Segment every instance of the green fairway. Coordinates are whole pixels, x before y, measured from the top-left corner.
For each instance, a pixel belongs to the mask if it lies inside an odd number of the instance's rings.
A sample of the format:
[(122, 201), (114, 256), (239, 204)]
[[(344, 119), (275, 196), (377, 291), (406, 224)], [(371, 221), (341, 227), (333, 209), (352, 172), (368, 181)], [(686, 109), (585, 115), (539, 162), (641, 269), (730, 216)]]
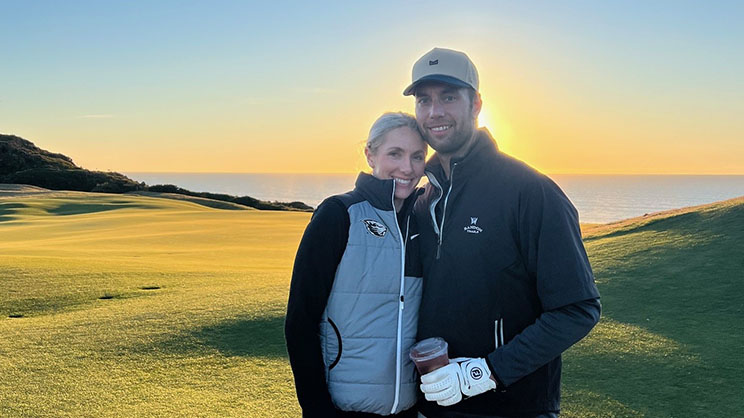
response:
[[(307, 213), (220, 209), (193, 202), (144, 196), (61, 192), (0, 193), (0, 416), (215, 416), (300, 417), (283, 340), (283, 319), (294, 253), (309, 217)], [(723, 417), (740, 415), (744, 407), (744, 367), (740, 348), (744, 345), (742, 280), (744, 276), (744, 198), (700, 208), (585, 228), (586, 244), (602, 295), (603, 319), (591, 335), (564, 356), (564, 417)]]
[(310, 216), (306, 213), (214, 209), (193, 203), (149, 197), (77, 193), (0, 196), (0, 416), (245, 416), (266, 417), (299, 415), (283, 342), (282, 326), (292, 262), (300, 235)]

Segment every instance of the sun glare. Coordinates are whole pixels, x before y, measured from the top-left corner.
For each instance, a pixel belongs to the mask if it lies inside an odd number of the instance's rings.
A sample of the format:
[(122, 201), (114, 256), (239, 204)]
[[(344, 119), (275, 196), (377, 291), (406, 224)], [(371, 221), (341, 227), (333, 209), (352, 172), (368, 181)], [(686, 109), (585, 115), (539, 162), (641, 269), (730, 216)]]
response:
[(487, 128), (502, 149), (508, 148), (508, 144), (510, 143), (511, 131), (509, 124), (498, 114), (498, 112), (484, 105), (478, 117), (478, 126)]
[(493, 132), (493, 125), (491, 120), (491, 116), (490, 114), (484, 106), (481, 111), (478, 117), (478, 126), (481, 127), (485, 127), (489, 129), (489, 130)]

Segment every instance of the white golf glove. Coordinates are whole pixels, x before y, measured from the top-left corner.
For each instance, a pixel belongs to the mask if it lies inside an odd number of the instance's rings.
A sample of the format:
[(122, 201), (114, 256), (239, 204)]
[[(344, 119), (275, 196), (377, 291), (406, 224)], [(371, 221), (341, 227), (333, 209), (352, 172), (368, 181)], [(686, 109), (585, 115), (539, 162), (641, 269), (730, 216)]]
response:
[(450, 364), (422, 376), (420, 388), (428, 401), (435, 401), (442, 406), (454, 405), (462, 400), (464, 396), (471, 397), (496, 388), (497, 384), (491, 378), (491, 373), (484, 358), (457, 358), (450, 360)]

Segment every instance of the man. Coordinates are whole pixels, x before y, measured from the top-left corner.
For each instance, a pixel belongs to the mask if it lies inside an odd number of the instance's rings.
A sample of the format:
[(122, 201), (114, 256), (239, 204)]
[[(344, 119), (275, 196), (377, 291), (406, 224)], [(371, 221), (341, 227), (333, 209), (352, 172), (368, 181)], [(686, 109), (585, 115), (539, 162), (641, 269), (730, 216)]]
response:
[(559, 413), (561, 353), (585, 336), (600, 319), (599, 296), (581, 238), (577, 212), (560, 188), (548, 178), (521, 162), (500, 152), (487, 129), (476, 129), (476, 119), (482, 107), (477, 70), (465, 53), (435, 47), (414, 64), (412, 84), (403, 93), (415, 96), (416, 119), (423, 136), (436, 152), (426, 165), (429, 182), (416, 205), (424, 267), (424, 285), (417, 338), (442, 337), (449, 343), (450, 365), (422, 376), (421, 389), (427, 400), (419, 403), (419, 411), (426, 417), (555, 417)]

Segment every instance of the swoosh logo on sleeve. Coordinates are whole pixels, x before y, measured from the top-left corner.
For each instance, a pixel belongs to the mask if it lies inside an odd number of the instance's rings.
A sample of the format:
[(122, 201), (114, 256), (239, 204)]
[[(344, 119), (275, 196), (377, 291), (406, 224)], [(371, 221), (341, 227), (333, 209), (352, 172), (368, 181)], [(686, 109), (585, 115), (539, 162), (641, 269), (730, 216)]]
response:
[(410, 238), (410, 240), (412, 240), (419, 236), (421, 234), (414, 234), (416, 235), (412, 235)]

